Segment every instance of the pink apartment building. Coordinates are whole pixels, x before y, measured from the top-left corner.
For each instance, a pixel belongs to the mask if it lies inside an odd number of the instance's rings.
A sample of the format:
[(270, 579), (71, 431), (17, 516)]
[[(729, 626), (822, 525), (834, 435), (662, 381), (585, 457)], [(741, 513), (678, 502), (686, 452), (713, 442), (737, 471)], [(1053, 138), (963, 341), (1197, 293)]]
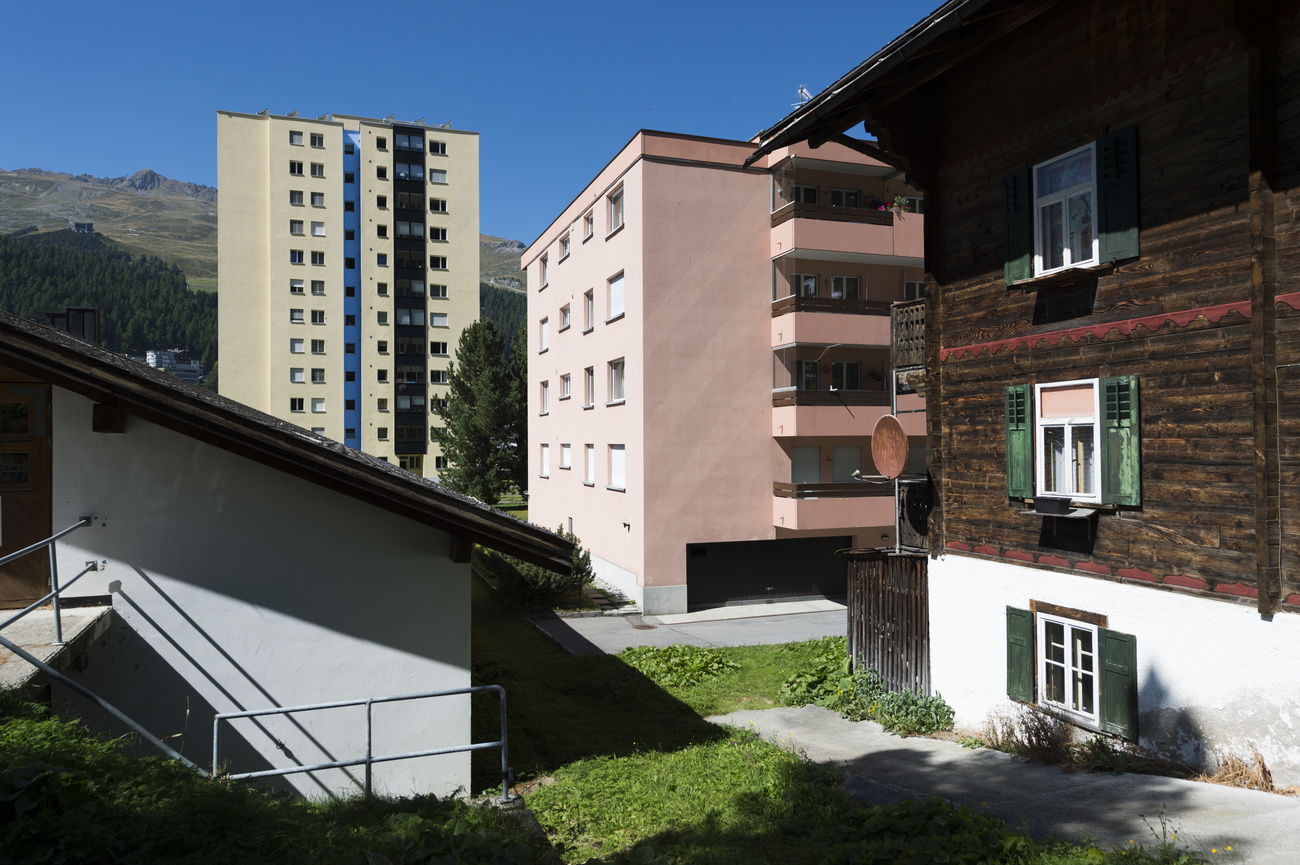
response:
[[(906, 213), (880, 207), (911, 195), (894, 169), (840, 144), (782, 149), (745, 168), (752, 143), (640, 130), (521, 256), (528, 274), (530, 337), (530, 518), (535, 524), (571, 529), (592, 553), (596, 574), (636, 600), (646, 614), (667, 614), (712, 606), (844, 594), (845, 561), (839, 548), (893, 546), (896, 514), (893, 484), (858, 480), (855, 474), (874, 476), (870, 435), (878, 418), (891, 411), (890, 309), (894, 302), (919, 297), (923, 289), (923, 221), (917, 199)], [(924, 448), (924, 413), (917, 395), (898, 396), (898, 412), (912, 447)]]

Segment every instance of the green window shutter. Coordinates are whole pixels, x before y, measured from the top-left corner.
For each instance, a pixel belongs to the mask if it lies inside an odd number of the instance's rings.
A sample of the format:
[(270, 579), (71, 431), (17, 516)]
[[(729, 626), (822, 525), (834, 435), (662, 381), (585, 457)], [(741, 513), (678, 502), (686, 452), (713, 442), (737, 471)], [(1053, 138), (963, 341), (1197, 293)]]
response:
[(1136, 127), (1128, 127), (1098, 140), (1099, 169), (1100, 182), (1098, 194), (1100, 253), (1102, 263), (1133, 258), (1139, 255), (1138, 227), (1139, 223), (1139, 202)]
[(1032, 274), (1033, 223), (1032, 216), (1031, 171), (1026, 167), (1003, 178), (1005, 231), (1004, 244), (1004, 265), (1006, 285), (1010, 286), (1014, 281), (1031, 278)]
[(1034, 625), (1033, 616), (1030, 611), (1007, 606), (1006, 611), (1007, 639), (1007, 694), (1011, 699), (1023, 702), (1035, 702), (1034, 679)]
[(1113, 733), (1131, 741), (1138, 738), (1138, 698), (1136, 652), (1136, 637), (1099, 627), (1100, 666), (1102, 678), (1100, 683), (1101, 727), (1104, 732)]
[(1140, 431), (1139, 388), (1137, 376), (1128, 375), (1102, 378), (1100, 447), (1102, 498), (1104, 503), (1137, 506), (1141, 503)]
[(1006, 471), (1007, 491), (1009, 498), (1027, 498), (1034, 496), (1033, 471), (1034, 465), (1032, 411), (1029, 385), (1015, 385), (1004, 388), (1006, 439)]

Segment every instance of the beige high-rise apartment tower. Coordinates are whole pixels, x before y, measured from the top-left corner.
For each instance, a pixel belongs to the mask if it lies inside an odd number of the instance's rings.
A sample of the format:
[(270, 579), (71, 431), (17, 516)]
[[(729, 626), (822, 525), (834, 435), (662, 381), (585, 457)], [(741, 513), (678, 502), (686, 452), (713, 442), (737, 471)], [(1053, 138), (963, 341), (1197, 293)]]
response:
[(334, 114), (312, 118), (218, 111), (220, 393), (425, 476), (436, 477), (443, 460), (430, 432), (439, 422), (434, 410), (446, 397), (447, 367), (463, 329), (479, 317), (479, 134), (443, 127)]

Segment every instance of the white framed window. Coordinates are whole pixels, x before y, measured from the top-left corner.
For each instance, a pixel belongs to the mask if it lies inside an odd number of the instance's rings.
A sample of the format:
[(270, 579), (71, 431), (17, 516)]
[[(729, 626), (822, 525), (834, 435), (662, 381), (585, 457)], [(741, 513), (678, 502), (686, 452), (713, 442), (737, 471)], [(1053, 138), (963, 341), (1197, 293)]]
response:
[(584, 371), (584, 407), (591, 408), (594, 404), (594, 367), (587, 367)]
[(831, 298), (843, 300), (862, 300), (861, 283), (861, 278), (857, 276), (831, 276)]
[(621, 444), (610, 444), (608, 453), (609, 471), (607, 488), (613, 490), (626, 491), (626, 461), (625, 446)]
[(289, 173), (293, 176), (303, 176), (303, 163), (300, 161), (289, 161)]
[(435, 313), (437, 312), (429, 314), (429, 323), (431, 327), (448, 327), (448, 313)]
[(322, 251), (313, 251), (311, 254), (311, 264), (317, 266), (323, 266), (325, 263), (325, 253)]
[(311, 176), (314, 178), (322, 178), (325, 176), (324, 165), (320, 163), (311, 163), (310, 166)]
[(1035, 248), (1034, 275), (1047, 274), (1073, 267), (1097, 263), (1099, 259), (1099, 239), (1095, 219), (1096, 183), (1095, 160), (1096, 150), (1094, 142), (1036, 166), (1033, 171)]
[(290, 398), (290, 411), (294, 413), (301, 413), (305, 411), (305, 402), (304, 398)]
[(304, 235), (304, 222), (301, 220), (290, 220), (289, 227), (291, 235)]
[(325, 406), (325, 398), (311, 398), (311, 411), (314, 413), (323, 413), (326, 411)]
[(608, 366), (609, 404), (615, 404), (624, 402), (626, 397), (624, 370), (625, 362), (623, 357), (609, 362)]
[(304, 353), (304, 340), (300, 338), (292, 338), (290, 341), (290, 349), (291, 353), (296, 354)]
[(310, 342), (310, 349), (312, 354), (325, 354), (325, 339), (312, 339)]
[(324, 280), (311, 280), (311, 293), (316, 296), (323, 296), (325, 293), (325, 284)]
[(380, 441), (389, 441), (389, 429), (386, 427), (377, 427), (377, 439)]
[(303, 131), (295, 131), (291, 130), (289, 133), (289, 144), (292, 146), (303, 146)]
[(303, 199), (303, 192), (291, 190), (289, 193), (291, 206), (302, 206), (304, 202)]
[(609, 233), (611, 234), (624, 225), (624, 190), (621, 185), (607, 196)]
[(290, 279), (290, 290), (291, 294), (304, 294), (304, 280), (300, 279)]
[(832, 207), (850, 207), (855, 208), (860, 207), (861, 198), (859, 190), (845, 189), (832, 189), (830, 192), (830, 203)]
[(594, 235), (594, 212), (590, 211), (583, 216), (583, 234), (584, 240), (589, 239)]
[(595, 445), (589, 443), (585, 445), (584, 468), (584, 484), (590, 486), (594, 485), (595, 481)]
[(1038, 443), (1035, 468), (1036, 494), (1043, 496), (1058, 496), (1080, 501), (1100, 501), (1100, 461), (1097, 457), (1099, 404), (1098, 379), (1039, 384), (1035, 386), (1035, 438)]
[[(447, 286), (442, 284), (431, 284), (429, 287), (429, 298), (440, 298), (445, 299), (447, 296)], [(416, 281), (412, 280), (413, 288)]]
[(793, 187), (794, 195), (794, 203), (814, 205), (818, 204), (819, 192), (819, 187), (810, 185), (801, 185), (797, 184)]
[(304, 250), (289, 250), (290, 264), (298, 264), (300, 265), (304, 263)]
[(588, 290), (584, 295), (584, 332), (590, 332), (594, 327), (595, 318), (594, 305), (594, 290)]
[(304, 322), (304, 309), (290, 309), (290, 323), (300, 324)]
[(796, 388), (800, 390), (819, 390), (819, 376), (818, 361), (801, 359), (795, 361)]
[(540, 287), (544, 288), (548, 285), (549, 279), (549, 255), (543, 254), (540, 260), (540, 264), (539, 268), (540, 274)]
[(817, 274), (805, 274), (797, 273), (792, 275), (792, 284), (797, 295), (801, 297), (817, 297), (819, 293), (819, 279)]
[(558, 468), (566, 470), (571, 468), (571, 445), (563, 442), (560, 446), (560, 455)]
[(563, 400), (571, 398), (571, 375), (566, 373), (561, 376), (560, 381), (560, 392), (559, 399)]
[[(430, 228), (429, 233), (429, 240), (437, 242), (447, 242), (447, 228)], [(421, 225), (421, 229), (423, 224), (417, 223), (413, 223), (413, 225)]]
[(310, 134), (310, 142), (312, 147), (321, 148), (325, 147), (323, 134)]
[(1097, 626), (1041, 612), (1036, 613), (1037, 622), (1038, 702), (1077, 717), (1095, 727), (1099, 724), (1099, 695), (1098, 630)]
[(540, 447), (539, 476), (544, 478), (549, 476), (549, 471), (550, 467), (549, 460), (549, 444), (543, 443)]
[(443, 256), (430, 256), (429, 263), (430, 269), (437, 270), (447, 270), (447, 257)]
[(304, 383), (304, 368), (290, 368), (289, 373), (289, 379), (291, 383)]
[(560, 259), (561, 261), (568, 257), (570, 253), (570, 243), (571, 239), (569, 234), (566, 234), (561, 237), (559, 245), (560, 251)]
[(448, 356), (448, 342), (430, 342), (430, 353), (434, 356)]
[(545, 352), (549, 349), (548, 328), (549, 319), (544, 317), (539, 321), (539, 353)]
[(311, 205), (314, 207), (325, 207), (325, 194), (322, 192), (313, 192), (311, 195)]
[(611, 321), (623, 315), (625, 308), (624, 281), (624, 274), (620, 273), (608, 281), (607, 288), (608, 310), (607, 321)]
[(429, 210), (432, 212), (443, 213), (447, 213), (447, 203), (445, 199), (431, 198), (429, 200)]
[(325, 383), (325, 370), (322, 368), (313, 368), (311, 371), (311, 382), (314, 384), (321, 384)]
[(859, 361), (831, 361), (831, 388), (835, 390), (861, 390), (861, 375), (860, 371), (861, 365)]
[(325, 237), (325, 226), (323, 222), (312, 221), (311, 226), (311, 234), (315, 237)]
[(431, 370), (429, 374), (429, 380), (431, 384), (448, 384), (447, 371), (445, 370)]
[(428, 180), (430, 183), (441, 184), (447, 184), (447, 171), (439, 169), (430, 169), (428, 172)]
[(311, 310), (311, 323), (314, 325), (321, 325), (325, 324), (325, 310)]
[(429, 140), (429, 153), (435, 155), (446, 155), (447, 151), (445, 142), (441, 141)]
[(904, 300), (908, 301), (922, 299), (925, 295), (925, 280), (904, 280)]
[(571, 324), (571, 306), (567, 304), (560, 308), (560, 317), (559, 326), (557, 330), (561, 332), (568, 329)]
[(546, 415), (549, 411), (549, 381), (541, 381), (539, 391), (539, 415)]

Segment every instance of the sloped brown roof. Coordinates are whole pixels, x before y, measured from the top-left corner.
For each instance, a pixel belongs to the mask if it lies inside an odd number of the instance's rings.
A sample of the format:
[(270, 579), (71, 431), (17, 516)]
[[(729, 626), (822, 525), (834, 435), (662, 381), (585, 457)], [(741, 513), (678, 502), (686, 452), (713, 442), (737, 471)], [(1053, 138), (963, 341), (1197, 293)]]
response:
[(133, 360), (84, 343), (69, 334), (0, 311), (0, 364), (82, 395), (98, 403), (112, 404), (132, 415), (283, 472), (452, 534), (452, 548), (447, 554), (464, 561), (473, 542), (554, 570), (569, 572), (572, 566), (572, 544), (564, 538), (410, 473), (390, 463), (205, 390)]

